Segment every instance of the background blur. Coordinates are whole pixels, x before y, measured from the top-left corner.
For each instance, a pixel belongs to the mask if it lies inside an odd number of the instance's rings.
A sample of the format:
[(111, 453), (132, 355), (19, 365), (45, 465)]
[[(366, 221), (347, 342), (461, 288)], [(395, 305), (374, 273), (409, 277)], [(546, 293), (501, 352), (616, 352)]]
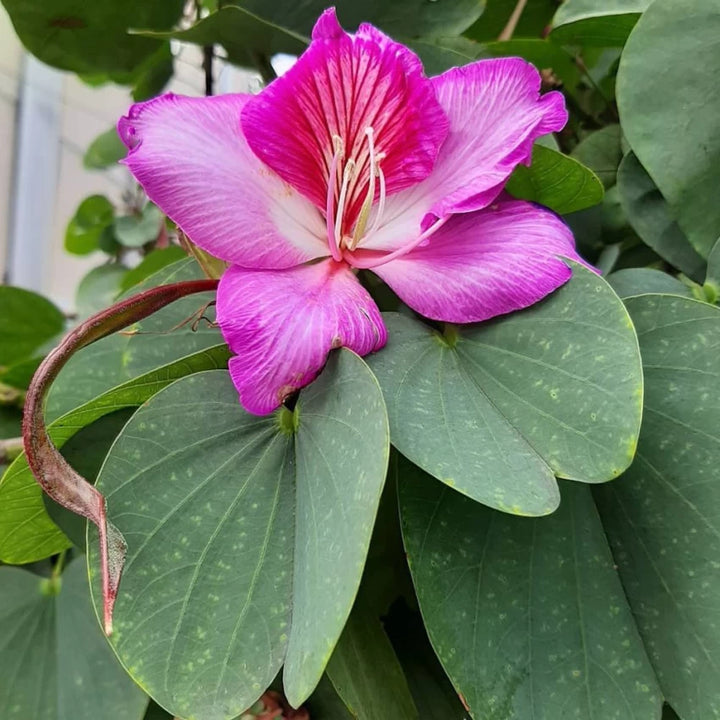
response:
[[(127, 171), (121, 165), (105, 170), (87, 170), (83, 164), (83, 155), (94, 138), (111, 127), (133, 102), (128, 88), (109, 84), (98, 87), (87, 86), (74, 74), (48, 67), (23, 50), (4, 7), (0, 7), (0, 279), (5, 283), (33, 290), (50, 298), (66, 312), (74, 311), (76, 287), (84, 275), (104, 260), (101, 252), (81, 257), (65, 252), (63, 241), (66, 227), (84, 196), (98, 193), (117, 201), (123, 191), (133, 186)], [(166, 90), (189, 95), (201, 95), (205, 92), (201, 47), (173, 41), (176, 70)], [(253, 90), (258, 82), (254, 73), (216, 61), (214, 65), (216, 92), (235, 92)]]

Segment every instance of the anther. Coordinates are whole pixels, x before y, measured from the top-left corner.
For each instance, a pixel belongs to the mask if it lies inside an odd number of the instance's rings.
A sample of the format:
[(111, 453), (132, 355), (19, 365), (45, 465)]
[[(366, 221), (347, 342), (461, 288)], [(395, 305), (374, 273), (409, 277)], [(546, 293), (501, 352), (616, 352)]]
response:
[(349, 251), (354, 250), (357, 246), (364, 234), (372, 207), (375, 193), (375, 180), (379, 175), (379, 160), (384, 157), (384, 153), (376, 153), (374, 139), (374, 130), (371, 125), (365, 128), (365, 133), (368, 142), (369, 156), (369, 173), (368, 190), (357, 220), (351, 241), (348, 246)]

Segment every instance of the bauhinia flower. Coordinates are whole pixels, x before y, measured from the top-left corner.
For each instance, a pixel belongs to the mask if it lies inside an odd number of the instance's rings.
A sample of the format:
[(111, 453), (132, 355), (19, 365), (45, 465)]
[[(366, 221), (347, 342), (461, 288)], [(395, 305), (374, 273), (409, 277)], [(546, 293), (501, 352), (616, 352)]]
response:
[(125, 162), (148, 195), (197, 245), (229, 263), (217, 290), (217, 319), (234, 356), (228, 367), (244, 408), (255, 414), (267, 414), (320, 373), (330, 350), (344, 345), (362, 356), (382, 348), (388, 338), (380, 312), (355, 273), (368, 268), (386, 282), (408, 306), (427, 318), (454, 323), (476, 322), (533, 305), (568, 280), (572, 272), (562, 258), (578, 259), (572, 235), (561, 219), (547, 209), (505, 196), (502, 188), (517, 163), (528, 163), (536, 138), (562, 128), (568, 120), (563, 98), (557, 91), (541, 95), (538, 70), (519, 58), (482, 60), (428, 79), (416, 54), (366, 23), (353, 35), (344, 32), (331, 8), (316, 23), (309, 48), (289, 71), (258, 94), (192, 98), (168, 94), (133, 106), (117, 127), (129, 151)]

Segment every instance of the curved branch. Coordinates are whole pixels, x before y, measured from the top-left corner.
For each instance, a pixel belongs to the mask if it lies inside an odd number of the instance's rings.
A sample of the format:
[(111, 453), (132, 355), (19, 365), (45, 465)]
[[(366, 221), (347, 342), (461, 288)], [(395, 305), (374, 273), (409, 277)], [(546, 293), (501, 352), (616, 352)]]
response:
[(127, 549), (123, 535), (106, 519), (106, 504), (104, 496), (81, 476), (67, 463), (53, 443), (47, 431), (44, 415), (44, 401), (48, 390), (62, 368), (77, 351), (131, 324), (147, 317), (168, 304), (188, 295), (217, 289), (218, 280), (197, 280), (156, 287), (122, 301), (94, 315), (72, 330), (44, 360), (36, 371), (27, 393), (23, 418), (23, 444), (29, 466), (44, 492), (61, 505), (93, 522), (98, 527), (102, 575), (103, 603), (103, 624), (107, 636), (112, 633), (112, 614)]

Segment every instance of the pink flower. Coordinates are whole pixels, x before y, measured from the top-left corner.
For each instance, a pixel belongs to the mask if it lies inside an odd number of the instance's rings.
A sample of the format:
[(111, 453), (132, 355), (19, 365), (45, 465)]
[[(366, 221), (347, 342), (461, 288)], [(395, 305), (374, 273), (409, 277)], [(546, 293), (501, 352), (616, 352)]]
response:
[(219, 283), (216, 317), (233, 353), (229, 369), (244, 408), (257, 415), (271, 412), (291, 393), (316, 377), (332, 348), (346, 346), (362, 356), (384, 346), (387, 335), (379, 310), (355, 276), (355, 269), (372, 269), (411, 307), (427, 318), (456, 323), (476, 322), (532, 305), (568, 280), (572, 272), (559, 256), (577, 259), (571, 232), (555, 214), (541, 207), (504, 196), (502, 188), (517, 163), (528, 163), (535, 139), (563, 127), (568, 119), (561, 93), (539, 94), (540, 76), (532, 66), (518, 58), (483, 60), (427, 79), (416, 55), (368, 24), (352, 35), (345, 33), (331, 8), (318, 19), (309, 48), (291, 69), (257, 95), (231, 95), (192, 99), (169, 94), (133, 106), (117, 127), (129, 151), (125, 162), (151, 198), (199, 246), (231, 264)]

